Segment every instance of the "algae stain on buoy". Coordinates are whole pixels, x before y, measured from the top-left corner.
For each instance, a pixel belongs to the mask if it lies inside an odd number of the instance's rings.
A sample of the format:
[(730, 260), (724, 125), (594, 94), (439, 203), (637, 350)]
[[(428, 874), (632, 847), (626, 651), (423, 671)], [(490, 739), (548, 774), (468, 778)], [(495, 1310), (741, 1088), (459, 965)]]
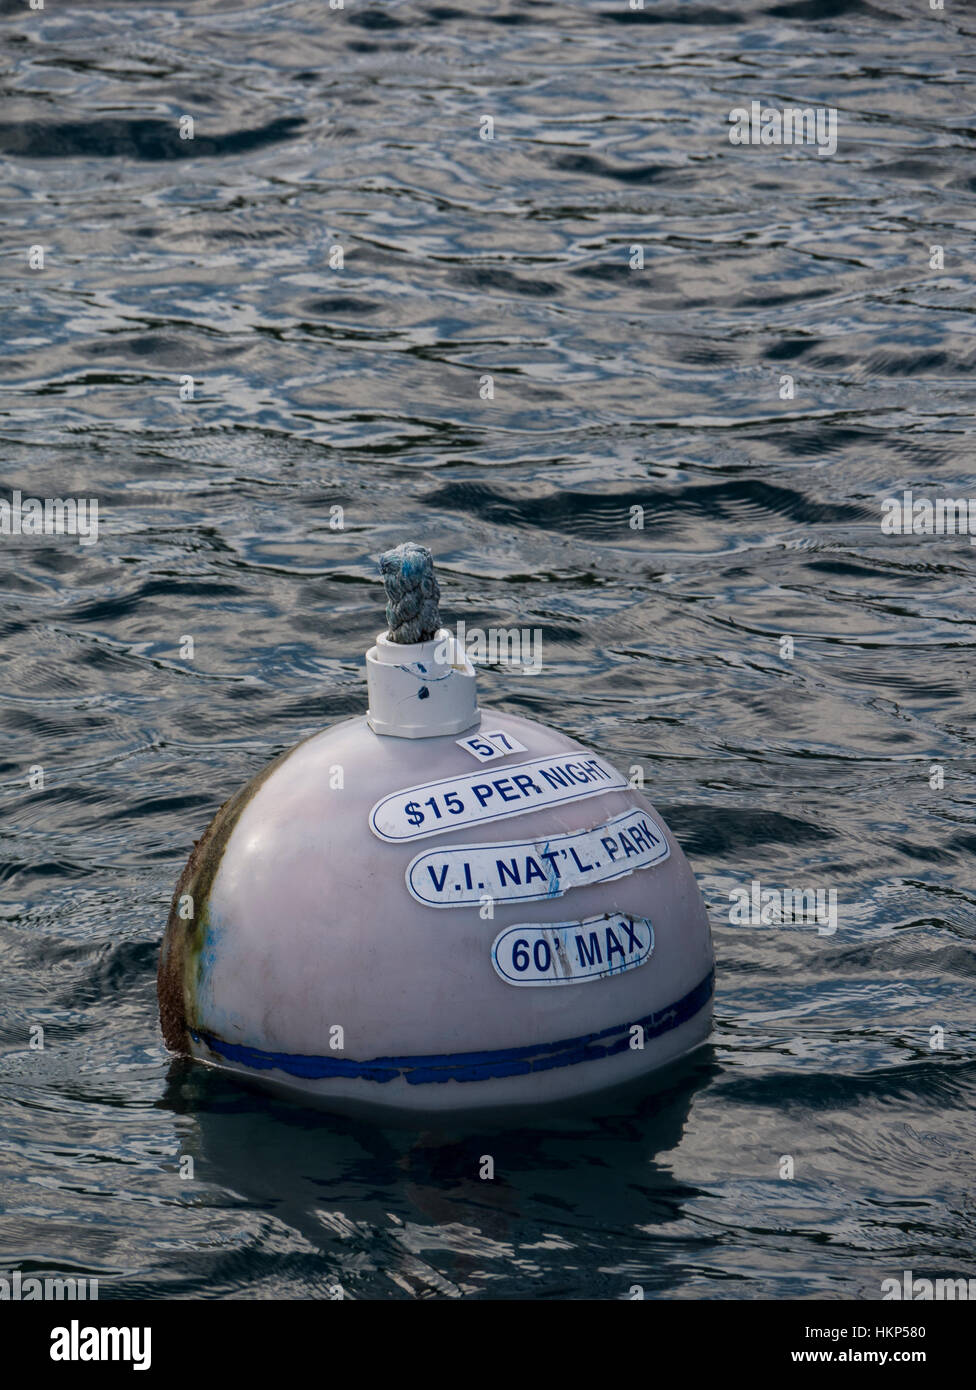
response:
[(388, 628), (366, 655), (369, 711), (314, 735), (277, 759), (221, 807), (191, 855), (176, 889), (160, 957), (158, 987), (163, 1038), (171, 1050), (327, 1108), (425, 1112), (534, 1105), (590, 1095), (649, 1074), (705, 1042), (711, 1025), (713, 958), (706, 909), (686, 858), (650, 802), (606, 760), (544, 724), (477, 705), (476, 674), (455, 637), (440, 627), (438, 587), (429, 550), (408, 543), (382, 557)]

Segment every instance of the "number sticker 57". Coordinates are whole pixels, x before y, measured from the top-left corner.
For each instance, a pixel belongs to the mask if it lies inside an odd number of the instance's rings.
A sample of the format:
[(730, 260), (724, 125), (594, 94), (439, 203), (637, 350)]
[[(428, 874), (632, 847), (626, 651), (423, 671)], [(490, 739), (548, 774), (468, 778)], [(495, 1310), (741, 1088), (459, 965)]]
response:
[(456, 740), (457, 744), (473, 755), (482, 763), (505, 756), (510, 753), (529, 751), (513, 735), (498, 730), (490, 732), (486, 732)]

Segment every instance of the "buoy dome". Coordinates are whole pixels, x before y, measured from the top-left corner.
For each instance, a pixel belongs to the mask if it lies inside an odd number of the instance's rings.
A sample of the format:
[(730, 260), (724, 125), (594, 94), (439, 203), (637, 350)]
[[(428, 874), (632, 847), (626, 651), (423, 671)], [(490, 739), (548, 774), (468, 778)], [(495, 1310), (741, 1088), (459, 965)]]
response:
[[(373, 648), (369, 717), (355, 717), (309, 738), (276, 761), (222, 807), (192, 854), (176, 891), (160, 959), (159, 990), (163, 1034), (169, 1048), (328, 1107), (423, 1111), (492, 1108), (560, 1101), (610, 1088), (667, 1064), (704, 1041), (710, 1029), (713, 960), (706, 910), (686, 857), (648, 800), (603, 758), (549, 727), (502, 711), (476, 708), (465, 730), (397, 736), (376, 732), (375, 688), (389, 679)], [(461, 704), (473, 700), (472, 669), (454, 651), (442, 671), (428, 662), (389, 666), (399, 683), (407, 670), (416, 691), (402, 717), (409, 728), (431, 704), (451, 723), (448, 670), (462, 682)]]

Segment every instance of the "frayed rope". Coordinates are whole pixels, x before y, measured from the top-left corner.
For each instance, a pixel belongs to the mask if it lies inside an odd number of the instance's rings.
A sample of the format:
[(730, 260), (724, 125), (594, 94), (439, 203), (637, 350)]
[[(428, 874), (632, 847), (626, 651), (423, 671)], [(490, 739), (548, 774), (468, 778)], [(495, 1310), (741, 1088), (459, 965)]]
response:
[(439, 608), (440, 590), (433, 568), (432, 554), (426, 547), (410, 542), (404, 542), (381, 556), (379, 564), (387, 596), (386, 614), (389, 640), (398, 644), (410, 644), (432, 640), (441, 626)]

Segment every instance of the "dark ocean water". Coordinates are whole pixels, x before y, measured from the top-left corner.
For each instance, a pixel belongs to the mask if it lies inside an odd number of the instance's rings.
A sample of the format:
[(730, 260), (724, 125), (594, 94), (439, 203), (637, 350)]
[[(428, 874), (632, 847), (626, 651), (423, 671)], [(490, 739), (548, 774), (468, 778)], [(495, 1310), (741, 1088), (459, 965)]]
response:
[[(440, 1297), (661, 1298), (877, 1298), (884, 1277), (974, 1275), (976, 1088), (973, 548), (963, 536), (881, 534), (886, 496), (966, 497), (973, 488), (976, 187), (976, 5), (922, 0), (605, 4), (240, 3), (0, 3), (0, 483), (0, 495), (97, 497), (100, 539), (1, 537), (0, 1270), (93, 1275), (106, 1297)], [(544, 673), (482, 670), (482, 701), (558, 725), (622, 766), (644, 765), (651, 797), (686, 847), (711, 912), (718, 964), (715, 1039), (663, 1089), (614, 1111), (518, 1130), (389, 1130), (275, 1103), (166, 1056), (157, 1027), (154, 970), (170, 895), (189, 848), (221, 801), (299, 737), (365, 707), (363, 654), (382, 624), (377, 554), (408, 537), (434, 549), (451, 622), (543, 630)], [(837, 108), (839, 149), (731, 146), (727, 113), (752, 101)], [(839, 928), (731, 926), (728, 893), (751, 883), (837, 890)], [(478, 1179), (484, 1152), (496, 1156), (496, 1180)]]

